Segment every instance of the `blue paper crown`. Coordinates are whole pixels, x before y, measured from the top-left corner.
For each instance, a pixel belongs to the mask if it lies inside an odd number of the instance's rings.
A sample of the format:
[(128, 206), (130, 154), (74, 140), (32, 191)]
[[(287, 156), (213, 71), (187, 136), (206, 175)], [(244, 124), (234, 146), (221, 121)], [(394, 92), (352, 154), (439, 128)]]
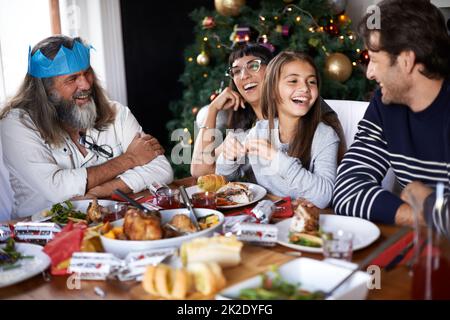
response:
[(28, 73), (32, 76), (38, 78), (45, 78), (75, 73), (87, 69), (90, 65), (90, 50), (93, 46), (86, 46), (76, 40), (72, 49), (68, 49), (63, 44), (53, 60), (46, 57), (39, 49), (31, 57), (31, 46), (29, 50), (28, 61)]

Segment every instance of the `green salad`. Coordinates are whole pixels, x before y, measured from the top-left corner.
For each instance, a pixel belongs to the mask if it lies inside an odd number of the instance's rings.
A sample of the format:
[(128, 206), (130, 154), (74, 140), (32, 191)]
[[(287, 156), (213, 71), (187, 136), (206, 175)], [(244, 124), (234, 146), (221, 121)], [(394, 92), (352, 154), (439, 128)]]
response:
[(262, 275), (262, 286), (255, 288), (251, 288), (241, 289), (239, 297), (240, 299), (255, 300), (320, 300), (324, 298), (323, 294), (319, 292), (311, 292), (301, 289), (300, 284), (293, 284), (286, 281), (281, 277), (277, 268), (274, 266), (272, 272), (266, 273)]
[(317, 248), (321, 248), (323, 245), (323, 240), (326, 239), (332, 239), (332, 234), (327, 233), (325, 232), (321, 229), (320, 229), (314, 234), (291, 232), (289, 234), (289, 242), (298, 245)]
[(7, 270), (16, 268), (21, 266), (18, 264), (16, 264), (19, 260), (24, 259), (30, 259), (34, 257), (32, 256), (25, 256), (21, 253), (15, 250), (15, 243), (14, 239), (10, 238), (6, 241), (6, 246), (2, 248), (0, 248), (0, 269), (4, 271)]
[(53, 205), (49, 213), (52, 217), (50, 221), (61, 224), (67, 224), (71, 220), (75, 222), (81, 221), (85, 221), (87, 217), (85, 213), (75, 210), (73, 205), (68, 199), (62, 203), (58, 203)]

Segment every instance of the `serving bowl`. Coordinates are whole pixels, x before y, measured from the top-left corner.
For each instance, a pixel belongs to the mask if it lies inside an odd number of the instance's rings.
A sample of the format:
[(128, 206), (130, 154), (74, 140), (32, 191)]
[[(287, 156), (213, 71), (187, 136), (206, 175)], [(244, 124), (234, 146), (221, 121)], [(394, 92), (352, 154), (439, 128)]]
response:
[[(120, 258), (124, 258), (129, 252), (143, 251), (171, 247), (180, 247), (182, 243), (200, 237), (208, 237), (213, 235), (213, 233), (221, 227), (224, 221), (224, 215), (219, 211), (210, 209), (196, 208), (195, 212), (198, 218), (204, 217), (213, 214), (217, 215), (219, 219), (219, 222), (209, 228), (196, 232), (177, 237), (157, 240), (126, 240), (112, 239), (101, 235), (100, 238), (105, 252), (111, 253)], [(161, 216), (161, 225), (168, 223), (174, 215), (183, 214), (189, 217), (189, 211), (184, 208), (176, 209), (160, 210)], [(124, 219), (120, 219), (111, 223), (113, 227), (119, 227), (123, 225)]]

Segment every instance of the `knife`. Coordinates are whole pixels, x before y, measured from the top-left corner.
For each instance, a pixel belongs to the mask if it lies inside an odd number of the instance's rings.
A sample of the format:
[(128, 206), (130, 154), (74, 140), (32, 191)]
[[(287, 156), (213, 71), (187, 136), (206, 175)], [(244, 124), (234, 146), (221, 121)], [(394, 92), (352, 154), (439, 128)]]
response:
[(131, 198), (119, 189), (117, 189), (113, 192), (118, 195), (129, 202), (129, 203), (145, 213), (150, 213), (150, 210), (146, 208), (141, 204), (135, 200)]
[(180, 185), (179, 189), (183, 200), (186, 206), (189, 211), (190, 218), (196, 229), (198, 232), (200, 229), (200, 228), (198, 224), (197, 217), (193, 208), (190, 200), (184, 187)]

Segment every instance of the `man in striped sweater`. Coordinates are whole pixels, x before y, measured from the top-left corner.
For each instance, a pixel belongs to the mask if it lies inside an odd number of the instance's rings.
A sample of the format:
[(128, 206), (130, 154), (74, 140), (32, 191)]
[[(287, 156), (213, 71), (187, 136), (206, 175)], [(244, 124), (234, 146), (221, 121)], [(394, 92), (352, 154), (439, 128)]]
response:
[[(380, 87), (371, 101), (364, 118), (360, 121), (354, 143), (350, 147), (338, 169), (333, 199), (333, 207), (337, 214), (359, 217), (390, 224), (412, 225), (414, 221), (413, 198), (417, 198), (420, 205), (435, 187), (436, 183), (443, 182), (448, 193), (450, 185), (450, 93), (449, 68), (450, 43), (443, 16), (437, 8), (425, 0), (385, 0), (378, 4), (380, 11), (379, 29), (372, 27), (378, 23), (370, 13), (365, 16), (360, 24), (360, 32), (369, 51), (370, 60), (367, 70), (367, 78), (377, 81)], [(381, 181), (390, 167), (392, 167), (399, 183), (405, 189), (400, 197), (381, 188)], [(424, 223), (422, 215), (419, 220)]]

